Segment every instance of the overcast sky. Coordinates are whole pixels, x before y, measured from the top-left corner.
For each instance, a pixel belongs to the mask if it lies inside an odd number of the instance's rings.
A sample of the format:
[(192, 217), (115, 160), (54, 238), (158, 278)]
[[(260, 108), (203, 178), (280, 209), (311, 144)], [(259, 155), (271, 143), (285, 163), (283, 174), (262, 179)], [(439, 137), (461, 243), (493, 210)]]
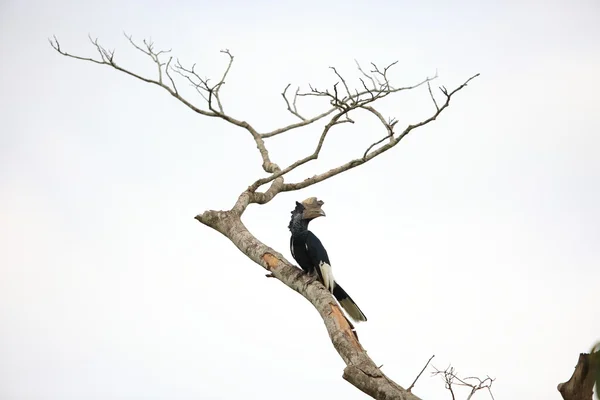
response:
[[(236, 58), (222, 95), (226, 111), (264, 132), (296, 121), (286, 110), (280, 94), (285, 85), (330, 87), (337, 81), (328, 66), (335, 66), (354, 85), (360, 84), (353, 60), (383, 64), (399, 60), (390, 77), (397, 86), (412, 84), (439, 71), (438, 85), (454, 88), (476, 72), (482, 75), (456, 96), (437, 122), (413, 132), (398, 147), (364, 166), (305, 190), (281, 194), (267, 206), (249, 206), (243, 221), (256, 236), (291, 259), (287, 226), (294, 202), (314, 195), (325, 201), (326, 216), (310, 224), (329, 252), (335, 276), (369, 317), (357, 330), (370, 356), (397, 382), (407, 387), (433, 353), (436, 368), (453, 365), (461, 375), (493, 376), (495, 399), (561, 399), (555, 385), (569, 379), (578, 356), (600, 339), (600, 122), (598, 104), (600, 85), (600, 4), (596, 1), (445, 2), (441, 1), (302, 2), (182, 1), (1, 1), (0, 6), (0, 107), (0, 398), (4, 400), (242, 399), (362, 399), (366, 396), (341, 379), (344, 364), (331, 345), (321, 319), (309, 303), (247, 259), (227, 239), (192, 219), (205, 209), (228, 209), (245, 187), (264, 174), (254, 143), (246, 131), (194, 114), (162, 90), (105, 67), (64, 58), (52, 50), (46, 39), (55, 33), (66, 50), (85, 56), (96, 56), (87, 39), (88, 32), (116, 52), (117, 63), (152, 78), (156, 72), (150, 60), (130, 47), (121, 32), (150, 38), (204, 75), (217, 78), (228, 60), (218, 50), (228, 47)], [(328, 138), (319, 160), (287, 178), (295, 182), (358, 156), (385, 132), (369, 115), (356, 115), (356, 125), (338, 125)], [(403, 126), (426, 118), (434, 109), (426, 88), (392, 97), (380, 110)], [(311, 152), (322, 124), (311, 129), (294, 131), (267, 142), (274, 162), (285, 165)], [(441, 380), (424, 373), (414, 392), (425, 399), (450, 399)], [(324, 109), (327, 104), (305, 97), (297, 104), (307, 116)], [(203, 100), (188, 90), (189, 97), (199, 106)]]

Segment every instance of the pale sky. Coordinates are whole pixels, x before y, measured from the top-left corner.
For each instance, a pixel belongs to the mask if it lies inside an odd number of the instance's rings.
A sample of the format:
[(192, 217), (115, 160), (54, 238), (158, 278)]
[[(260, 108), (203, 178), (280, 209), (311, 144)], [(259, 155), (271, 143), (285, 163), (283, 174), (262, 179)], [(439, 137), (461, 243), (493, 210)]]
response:
[[(496, 399), (561, 399), (555, 385), (569, 379), (580, 352), (587, 352), (600, 337), (600, 121), (597, 101), (600, 90), (600, 4), (596, 1), (471, 1), (274, 2), (8, 1), (0, 2), (1, 105), (0, 166), (0, 400), (238, 399), (365, 399), (365, 395), (341, 379), (344, 364), (331, 345), (322, 322), (312, 306), (244, 256), (227, 239), (192, 219), (206, 209), (229, 209), (241, 191), (264, 173), (254, 144), (246, 131), (193, 113), (163, 91), (107, 68), (58, 56), (46, 39), (55, 34), (67, 51), (95, 57), (88, 33), (116, 52), (117, 63), (154, 78), (155, 67), (126, 43), (122, 30), (140, 39), (148, 37), (206, 75), (217, 78), (227, 60), (218, 50), (228, 47), (236, 58), (222, 95), (226, 111), (264, 131), (295, 122), (279, 95), (286, 85), (330, 87), (337, 81), (328, 66), (334, 66), (356, 85), (355, 60), (384, 64), (399, 60), (390, 78), (398, 85), (409, 85), (439, 71), (438, 84), (452, 88), (479, 71), (481, 76), (456, 96), (438, 121), (414, 132), (396, 148), (364, 166), (300, 192), (283, 193), (266, 206), (249, 206), (243, 221), (257, 237), (289, 258), (287, 225), (294, 202), (314, 195), (325, 201), (326, 216), (310, 224), (329, 252), (335, 276), (369, 318), (357, 327), (363, 345), (382, 370), (406, 388), (433, 353), (436, 368), (452, 364), (460, 374), (496, 377), (493, 389)], [(356, 115), (357, 124), (337, 126), (327, 140), (320, 159), (288, 178), (297, 181), (361, 155), (369, 144), (386, 134), (370, 116)], [(284, 166), (313, 150), (321, 125), (292, 132), (267, 142), (274, 162)], [(398, 118), (400, 127), (420, 120), (434, 112), (426, 87), (414, 92), (397, 95), (381, 106), (384, 115)], [(441, 380), (424, 373), (414, 391), (424, 399), (450, 399)], [(323, 102), (303, 98), (298, 106), (308, 115), (323, 110)], [(203, 101), (188, 91), (196, 105)]]

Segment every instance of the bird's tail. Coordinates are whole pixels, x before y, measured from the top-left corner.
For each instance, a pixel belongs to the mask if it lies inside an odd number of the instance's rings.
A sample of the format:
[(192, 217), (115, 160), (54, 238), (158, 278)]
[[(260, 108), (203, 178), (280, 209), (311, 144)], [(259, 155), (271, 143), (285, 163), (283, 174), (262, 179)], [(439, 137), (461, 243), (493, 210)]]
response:
[(342, 307), (348, 314), (354, 322), (368, 321), (364, 314), (352, 299), (342, 287), (336, 282), (334, 286), (333, 294)]

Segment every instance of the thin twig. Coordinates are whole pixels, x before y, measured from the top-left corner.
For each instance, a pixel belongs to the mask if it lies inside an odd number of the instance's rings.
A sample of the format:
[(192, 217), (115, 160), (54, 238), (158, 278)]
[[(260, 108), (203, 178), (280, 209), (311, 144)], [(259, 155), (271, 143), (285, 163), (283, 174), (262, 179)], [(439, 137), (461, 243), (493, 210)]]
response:
[(423, 368), (417, 376), (412, 383), (407, 389), (408, 392), (411, 392), (412, 389), (415, 385), (417, 381), (425, 370), (431, 361), (435, 356), (436, 355), (432, 355), (427, 362)]
[(276, 129), (270, 132), (259, 135), (264, 139), (269, 138), (291, 130), (305, 126), (313, 123), (329, 115), (338, 109), (336, 108), (332, 108), (327, 111), (312, 118), (304, 120), (304, 121), (292, 124), (282, 128)]
[[(487, 390), (493, 400), (494, 398), (491, 389), (494, 380), (488, 376), (483, 380), (477, 377), (473, 377), (460, 378), (457, 376), (453, 367), (450, 366), (442, 371), (433, 366), (435, 371), (431, 374), (434, 376), (441, 375), (445, 384), (445, 388), (450, 391), (453, 399), (455, 398), (452, 384), (453, 385), (467, 387), (471, 389), (466, 399), (469, 400), (474, 396), (476, 392), (483, 389)], [(473, 380), (478, 382), (476, 383), (469, 383), (468, 380)]]
[(296, 90), (293, 101), (293, 107), (290, 103), (287, 97), (286, 93), (291, 84), (288, 84), (285, 88), (283, 92), (281, 94), (285, 101), (287, 108), (288, 111), (303, 121), (306, 121), (306, 118), (299, 114), (297, 110), (296, 104), (296, 100), (298, 96), (299, 88)]
[(390, 122), (386, 122), (384, 118), (381, 113), (380, 113), (372, 107), (368, 106), (362, 106), (361, 108), (365, 109), (377, 116), (380, 121), (385, 127), (387, 131), (386, 136), (370, 145), (366, 150), (363, 155), (363, 159), (365, 159), (372, 148), (389, 138), (392, 142), (394, 133), (393, 130), (394, 127), (397, 122), (396, 120), (390, 120)]
[[(373, 86), (373, 89), (376, 90), (377, 88), (377, 86), (373, 77), (365, 73), (364, 71), (357, 60), (355, 60), (355, 62), (359, 71), (360, 71), (363, 76), (370, 80)], [(366, 87), (363, 80), (363, 86), (366, 88), (364, 89), (368, 90)]]
[(432, 99), (434, 104), (436, 108), (436, 110), (439, 110), (439, 107), (435, 98), (432, 92), (430, 82), (427, 82), (428, 90), (430, 94), (431, 99)]
[[(328, 67), (334, 71), (334, 72), (339, 78), (342, 82), (344, 86), (349, 99), (352, 99), (353, 96), (351, 94), (345, 79), (339, 74), (335, 67), (330, 67), (332, 66)], [(337, 94), (336, 92), (336, 96), (337, 98)]]

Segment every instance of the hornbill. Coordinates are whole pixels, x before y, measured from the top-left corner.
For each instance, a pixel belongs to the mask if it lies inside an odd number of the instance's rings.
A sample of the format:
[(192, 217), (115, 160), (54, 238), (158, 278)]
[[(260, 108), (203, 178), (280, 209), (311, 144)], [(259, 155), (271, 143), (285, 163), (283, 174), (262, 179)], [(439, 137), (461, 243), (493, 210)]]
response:
[(343, 308), (355, 322), (366, 321), (366, 317), (360, 309), (352, 299), (337, 282), (335, 282), (327, 252), (319, 239), (312, 232), (308, 230), (308, 225), (310, 221), (321, 216), (325, 216), (325, 212), (320, 208), (325, 202), (318, 200), (315, 196), (304, 200), (302, 203), (296, 202), (296, 208), (291, 212), (292, 216), (288, 227), (291, 232), (290, 247), (291, 253), (302, 269), (310, 275), (316, 276), (319, 280), (334, 296)]

